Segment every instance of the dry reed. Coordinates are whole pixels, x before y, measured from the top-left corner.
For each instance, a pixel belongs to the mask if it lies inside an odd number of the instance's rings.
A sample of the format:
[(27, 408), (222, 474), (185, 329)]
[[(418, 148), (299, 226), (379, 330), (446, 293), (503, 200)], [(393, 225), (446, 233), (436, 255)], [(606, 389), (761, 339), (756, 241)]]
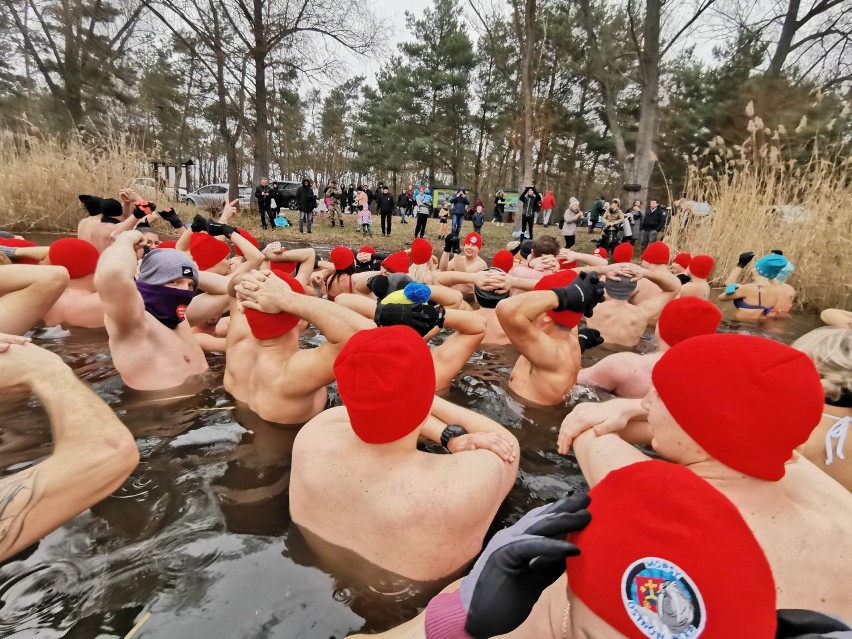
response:
[(775, 131), (765, 129), (759, 117), (753, 116), (749, 123), (749, 135), (743, 144), (730, 147), (719, 136), (711, 140), (703, 155), (688, 159), (685, 200), (710, 203), (710, 215), (676, 213), (666, 238), (675, 250), (714, 255), (716, 262), (712, 282), (721, 285), (743, 251), (754, 251), (758, 257), (779, 248), (796, 266), (788, 282), (797, 290), (797, 305), (814, 310), (832, 307), (848, 308), (852, 283), (849, 271), (852, 261), (852, 164), (845, 139), (836, 137), (830, 141), (830, 131), (817, 135), (804, 147), (810, 149), (809, 158), (796, 159), (803, 152), (802, 143), (792, 143), (782, 125)]

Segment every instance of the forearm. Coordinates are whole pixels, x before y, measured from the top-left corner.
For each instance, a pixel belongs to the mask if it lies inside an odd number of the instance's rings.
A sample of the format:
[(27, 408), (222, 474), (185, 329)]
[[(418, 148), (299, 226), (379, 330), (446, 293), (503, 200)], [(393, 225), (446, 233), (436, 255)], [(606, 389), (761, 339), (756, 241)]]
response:
[(440, 435), (446, 425), (455, 424), (461, 425), (469, 433), (492, 433), (504, 435), (516, 439), (510, 431), (493, 420), (485, 416), (436, 396), (434, 399), (430, 415), (438, 420), (442, 430), (437, 433), (438, 439), (433, 441), (440, 442)]
[(260, 251), (254, 244), (237, 232), (231, 234), (231, 240), (234, 246), (239, 248), (243, 254), (246, 263), (250, 263), (252, 268), (258, 268), (262, 263), (264, 259), (264, 255)]
[(479, 273), (470, 273), (463, 271), (441, 271), (433, 273), (434, 282), (447, 287), (462, 284), (474, 284), (479, 276)]
[(39, 246), (37, 247), (18, 247), (14, 249), (15, 253), (15, 259), (25, 258), (43, 261), (48, 255), (49, 251), (49, 247), (43, 247)]
[(120, 238), (100, 255), (94, 277), (94, 286), (101, 295), (103, 290), (110, 290), (112, 284), (132, 282), (135, 278), (137, 266), (136, 252), (133, 245), (128, 241)]
[(725, 280), (726, 284), (734, 283), (738, 283), (744, 269), (736, 265)]
[(497, 314), (501, 324), (508, 334), (510, 329), (520, 329), (528, 327), (542, 314), (557, 307), (559, 302), (556, 294), (552, 291), (531, 291), (527, 293), (509, 298), (500, 302), (497, 307)]
[(444, 327), (454, 330), (465, 335), (475, 335), (484, 334), (487, 327), (487, 323), (485, 319), (477, 314), (467, 311), (452, 309), (446, 309), (446, 314), (444, 323)]
[(820, 315), (821, 320), (828, 325), (841, 328), (852, 328), (852, 312), (847, 311), (840, 309), (835, 309), (825, 309)]
[(432, 285), (431, 290), (430, 301), (442, 305), (446, 308), (458, 308), (463, 302), (463, 296), (460, 291), (440, 285)]
[(671, 273), (659, 271), (649, 271), (643, 276), (648, 280), (659, 286), (664, 292), (671, 293), (675, 293), (680, 292), (681, 284), (677, 277)]
[(211, 294), (205, 293), (194, 298), (188, 306), (186, 312), (186, 319), (191, 327), (199, 326), (214, 318), (221, 316), (228, 307), (230, 297), (226, 294)]
[(279, 306), (280, 310), (293, 314), (317, 326), (330, 343), (342, 343), (359, 330), (368, 330), (376, 327), (374, 322), (343, 306), (327, 300), (290, 293), (283, 297)]
[(573, 442), (573, 450), (584, 477), (588, 483), (590, 488), (594, 486), (607, 476), (610, 472), (630, 465), (637, 462), (650, 461), (649, 457), (642, 453), (632, 445), (626, 442), (618, 436), (613, 434), (598, 436), (590, 429), (579, 435)]

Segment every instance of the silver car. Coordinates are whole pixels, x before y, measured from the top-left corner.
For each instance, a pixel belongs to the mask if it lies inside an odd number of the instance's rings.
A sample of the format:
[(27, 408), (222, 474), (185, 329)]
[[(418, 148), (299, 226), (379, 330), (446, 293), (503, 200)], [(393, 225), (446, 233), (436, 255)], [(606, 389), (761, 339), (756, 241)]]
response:
[[(219, 183), (200, 187), (194, 191), (189, 193), (185, 197), (185, 203), (207, 208), (221, 208), (225, 203), (228, 194), (229, 186), (225, 183)], [(250, 207), (251, 203), (252, 193), (251, 187), (244, 185), (239, 185), (238, 189), (239, 197), (239, 205), (242, 207)]]
[[(131, 184), (131, 188), (144, 198), (152, 202), (174, 201), (174, 190), (172, 186), (150, 177), (144, 178), (135, 178)], [(178, 192), (178, 200), (182, 203), (185, 199), (187, 192), (183, 187), (179, 187)]]

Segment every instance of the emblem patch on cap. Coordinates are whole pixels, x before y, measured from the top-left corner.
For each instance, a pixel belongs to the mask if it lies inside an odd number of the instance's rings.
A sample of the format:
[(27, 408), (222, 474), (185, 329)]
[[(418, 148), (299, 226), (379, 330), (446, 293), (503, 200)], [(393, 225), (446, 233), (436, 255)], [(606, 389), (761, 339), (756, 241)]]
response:
[(706, 608), (698, 588), (686, 573), (672, 562), (654, 557), (647, 557), (636, 561), (627, 568), (622, 579), (622, 597), (628, 616), (644, 635), (652, 639), (690, 639), (700, 636), (706, 624)]
[(191, 278), (193, 275), (193, 271), (191, 267), (187, 266), (182, 266), (182, 276)]

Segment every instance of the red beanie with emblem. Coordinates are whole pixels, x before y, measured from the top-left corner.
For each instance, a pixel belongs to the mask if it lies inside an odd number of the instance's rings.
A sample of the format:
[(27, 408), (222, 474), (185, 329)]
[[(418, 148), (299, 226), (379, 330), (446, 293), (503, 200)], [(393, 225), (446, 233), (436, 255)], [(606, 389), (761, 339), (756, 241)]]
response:
[(352, 266), (355, 260), (355, 256), (350, 248), (339, 246), (331, 251), (330, 258), (334, 266), (337, 271), (342, 271)]
[(422, 238), (416, 238), (412, 243), (410, 251), (411, 256), (411, 260), (414, 265), (420, 265), (428, 263), (432, 257), (433, 253), (433, 247), (431, 243)]
[(495, 253), (492, 259), (492, 267), (501, 269), (506, 273), (514, 267), (514, 255), (509, 250), (503, 249)]
[(673, 299), (666, 305), (661, 313), (657, 323), (657, 329), (661, 338), (671, 347), (689, 338), (701, 335), (715, 334), (722, 319), (722, 313), (716, 306), (705, 300), (695, 297)]
[(658, 264), (668, 265), (670, 258), (670, 249), (663, 241), (655, 241), (648, 245), (642, 254), (642, 260), (650, 264)]
[[(237, 228), (236, 232), (243, 237), (253, 244), (255, 248), (259, 248), (259, 241), (252, 234), (247, 231), (243, 229)], [(243, 253), (235, 243), (234, 248), (235, 254), (238, 256), (244, 256)]]
[(481, 249), (482, 247), (482, 239), (481, 235), (475, 232), (471, 232), (465, 237), (464, 244), (465, 245), (471, 244)]
[(392, 273), (408, 273), (410, 263), (408, 254), (403, 251), (397, 251), (386, 258), (381, 262), (381, 266), (386, 270)]
[[(21, 248), (38, 247), (39, 245), (34, 242), (13, 238), (0, 238), (0, 245), (15, 248)], [(18, 264), (39, 265), (39, 260), (32, 258), (16, 257), (12, 260)]]
[(211, 268), (223, 260), (230, 256), (230, 247), (223, 241), (211, 236), (206, 233), (193, 233), (190, 240), (190, 254), (200, 271), (204, 271)]
[(582, 552), (566, 560), (569, 589), (598, 617), (629, 639), (654, 637), (715, 639), (748, 638), (773, 639), (776, 631), (776, 593), (771, 568), (757, 540), (735, 506), (723, 494), (687, 468), (663, 461), (647, 461), (614, 470), (589, 491), (591, 521), (583, 530), (568, 537)]
[(628, 243), (619, 243), (613, 251), (613, 261), (616, 263), (626, 263), (631, 262), (634, 256), (634, 246)]
[[(268, 313), (244, 307), (244, 314), (253, 336), (259, 340), (272, 339), (284, 335), (293, 329), (301, 319), (297, 316), (286, 312)], [(277, 272), (276, 276), (285, 282), (294, 293), (304, 294), (304, 286), (291, 275), (285, 272)], [(282, 262), (278, 264), (286, 264)]]
[(713, 334), (690, 338), (668, 350), (654, 366), (652, 378), (656, 391), (678, 425), (712, 457), (731, 468), (755, 478), (772, 481), (780, 480), (785, 474), (784, 465), (791, 457), (795, 448), (805, 443), (821, 418), (824, 396), (820, 377), (811, 359), (803, 353), (771, 339), (742, 334)]
[(359, 331), (350, 338), (337, 357), (333, 368), (340, 396), (347, 410), (353, 431), (362, 441), (372, 444), (381, 444), (396, 441), (409, 434), (422, 424), (430, 413), (436, 388), (435, 370), (430, 350), (418, 333), (408, 326), (399, 325)]
[[(554, 273), (546, 275), (535, 284), (534, 289), (538, 291), (564, 287), (569, 285), (577, 276), (577, 272), (570, 270), (561, 270)], [(562, 326), (569, 328), (573, 328), (577, 326), (583, 317), (583, 313), (578, 313), (571, 311), (558, 311), (550, 310), (546, 313), (553, 321)]]
[(715, 261), (710, 255), (696, 255), (691, 260), (689, 264), (689, 270), (691, 275), (701, 279), (706, 279), (712, 271)]
[(594, 255), (599, 257), (606, 258), (608, 254), (606, 249), (602, 247), (597, 247), (592, 251), (592, 255)]
[(63, 238), (52, 243), (49, 248), (48, 257), (50, 264), (66, 267), (72, 280), (88, 276), (94, 273), (98, 262), (99, 254), (94, 245), (87, 241), (75, 238)]
[(678, 254), (672, 259), (672, 263), (679, 265), (683, 269), (685, 270), (690, 266), (691, 254), (684, 252)]

